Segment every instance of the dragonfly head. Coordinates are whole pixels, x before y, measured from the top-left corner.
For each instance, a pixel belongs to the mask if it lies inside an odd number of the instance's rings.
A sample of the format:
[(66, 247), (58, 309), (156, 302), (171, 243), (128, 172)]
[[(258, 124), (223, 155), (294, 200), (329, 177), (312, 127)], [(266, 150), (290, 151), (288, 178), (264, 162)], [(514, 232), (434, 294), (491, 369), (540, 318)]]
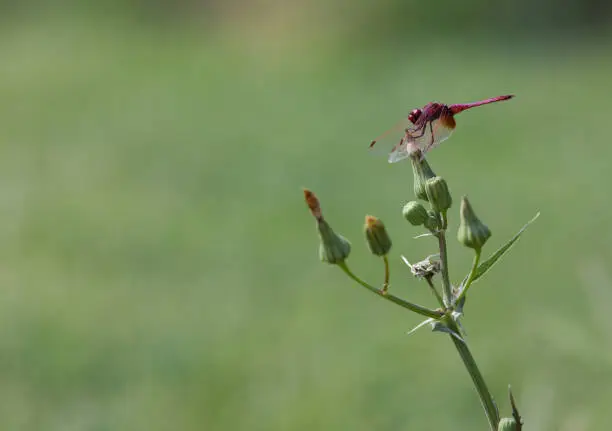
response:
[(415, 124), (418, 119), (421, 115), (422, 114), (422, 110), (417, 108), (418, 109), (413, 109), (408, 116), (408, 120), (414, 124)]

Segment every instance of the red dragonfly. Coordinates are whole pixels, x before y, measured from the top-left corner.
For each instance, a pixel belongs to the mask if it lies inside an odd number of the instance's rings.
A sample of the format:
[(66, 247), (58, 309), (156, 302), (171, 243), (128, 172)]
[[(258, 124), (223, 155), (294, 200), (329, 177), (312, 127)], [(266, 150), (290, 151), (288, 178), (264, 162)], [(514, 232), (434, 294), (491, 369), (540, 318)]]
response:
[(407, 117), (395, 127), (371, 142), (370, 149), (379, 141), (391, 137), (398, 136), (394, 133), (403, 129), (403, 135), (389, 155), (389, 163), (395, 163), (408, 157), (419, 149), (423, 155), (437, 145), (448, 138), (452, 133), (456, 126), (454, 115), (471, 108), (492, 103), (511, 99), (515, 95), (504, 95), (475, 102), (463, 104), (446, 105), (436, 102), (429, 103), (421, 109), (413, 109)]

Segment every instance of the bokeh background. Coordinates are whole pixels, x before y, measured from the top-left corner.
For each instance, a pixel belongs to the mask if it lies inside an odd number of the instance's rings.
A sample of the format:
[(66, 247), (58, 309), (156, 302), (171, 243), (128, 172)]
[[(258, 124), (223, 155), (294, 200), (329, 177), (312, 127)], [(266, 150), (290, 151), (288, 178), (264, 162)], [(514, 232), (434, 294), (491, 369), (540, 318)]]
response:
[[(612, 413), (612, 325), (608, 315), (612, 299), (611, 108), (612, 90), (612, 6), (602, 0), (485, 2), (481, 1), (279, 1), (40, 1), (0, 2), (0, 429), (10, 430), (371, 430), (486, 429), (486, 421), (468, 376), (447, 337), (422, 330), (410, 338), (404, 334), (420, 319), (358, 288), (337, 269), (318, 262), (315, 226), (302, 200), (302, 186), (316, 190), (331, 225), (354, 241), (350, 267), (373, 283), (381, 282), (381, 263), (367, 252), (361, 233), (364, 214), (382, 217), (393, 237), (392, 292), (433, 307), (429, 291), (399, 262), (400, 253), (415, 261), (435, 251), (435, 245), (401, 219), (400, 208), (413, 197), (409, 162), (391, 165), (367, 152), (369, 141), (418, 106), (434, 100), (455, 104), (508, 93), (517, 94), (514, 100), (461, 114), (457, 133), (429, 157), (435, 171), (446, 178), (456, 199), (468, 193), (478, 214), (494, 232), (487, 249), (492, 252), (538, 211), (543, 214), (500, 265), (472, 289), (464, 320), (473, 352), (503, 413), (509, 414), (506, 387), (511, 382), (529, 430), (608, 430)], [(453, 239), (457, 225), (456, 206), (451, 215), (450, 274), (457, 282), (469, 268), (472, 255)]]

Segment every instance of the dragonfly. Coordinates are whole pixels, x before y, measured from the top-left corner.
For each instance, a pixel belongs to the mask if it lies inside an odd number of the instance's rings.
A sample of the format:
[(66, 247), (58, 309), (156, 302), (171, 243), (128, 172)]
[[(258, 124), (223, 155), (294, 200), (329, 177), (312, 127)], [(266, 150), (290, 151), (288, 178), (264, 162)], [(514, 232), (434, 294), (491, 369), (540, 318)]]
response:
[(469, 103), (448, 105), (437, 102), (430, 102), (422, 108), (413, 109), (406, 118), (397, 125), (370, 143), (370, 149), (379, 141), (390, 139), (397, 139), (399, 133), (403, 134), (388, 156), (389, 163), (394, 163), (409, 157), (419, 150), (422, 157), (430, 150), (449, 138), (456, 126), (455, 115), (475, 107), (511, 99), (515, 95), (504, 95)]

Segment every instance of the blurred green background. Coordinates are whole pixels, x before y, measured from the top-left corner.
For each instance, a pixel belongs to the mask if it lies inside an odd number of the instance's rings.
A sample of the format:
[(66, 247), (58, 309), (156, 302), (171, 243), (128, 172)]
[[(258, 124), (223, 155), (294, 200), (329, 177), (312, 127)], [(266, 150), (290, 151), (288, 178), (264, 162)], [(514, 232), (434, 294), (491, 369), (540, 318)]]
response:
[[(509, 413), (505, 387), (511, 382), (529, 430), (601, 430), (609, 427), (612, 398), (612, 328), (607, 312), (612, 300), (611, 158), (612, 38), (609, 2), (595, 1), (435, 2), (398, 1), (222, 2), (117, 0), (108, 2), (47, 1), (1, 2), (0, 7), (0, 429), (12, 430), (371, 430), (486, 429), (486, 421), (468, 376), (448, 338), (422, 330), (410, 338), (404, 334), (420, 319), (356, 287), (337, 269), (318, 262), (315, 226), (301, 198), (304, 185), (317, 192), (331, 225), (354, 241), (350, 267), (373, 283), (381, 282), (381, 263), (367, 253), (361, 231), (365, 213), (383, 218), (393, 238), (392, 292), (415, 302), (434, 306), (426, 286), (411, 277), (398, 255), (415, 261), (436, 250), (401, 218), (400, 209), (413, 196), (410, 163), (392, 164), (367, 153), (368, 142), (413, 109), (433, 100), (455, 104), (508, 93), (518, 95), (513, 101), (460, 114), (457, 133), (428, 158), (436, 172), (446, 177), (456, 199), (468, 193), (478, 214), (494, 232), (487, 248), (492, 252), (538, 211), (543, 215), (506, 258), (472, 292), (464, 320), (474, 354), (503, 413)], [(468, 269), (472, 255), (454, 240), (457, 207), (451, 215), (451, 277), (458, 281)]]

